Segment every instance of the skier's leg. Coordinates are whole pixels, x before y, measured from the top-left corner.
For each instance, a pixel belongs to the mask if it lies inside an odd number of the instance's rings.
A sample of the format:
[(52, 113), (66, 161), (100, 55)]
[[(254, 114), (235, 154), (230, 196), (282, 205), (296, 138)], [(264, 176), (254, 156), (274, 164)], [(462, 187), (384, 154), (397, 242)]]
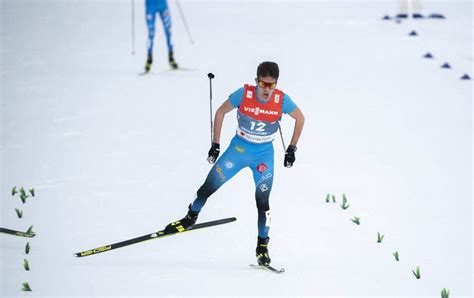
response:
[(151, 67), (153, 60), (153, 50), (154, 42), (155, 28), (156, 12), (150, 11), (152, 10), (147, 10), (146, 13), (146, 20), (148, 32), (147, 47), (147, 60), (145, 68), (145, 71), (149, 71)]
[(163, 26), (164, 31), (165, 33), (168, 51), (168, 58), (170, 66), (175, 69), (178, 68), (178, 64), (176, 62), (174, 58), (174, 49), (171, 36), (171, 28), (172, 24), (171, 20), (171, 16), (168, 8), (165, 9), (160, 11), (160, 16)]
[(269, 198), (273, 183), (274, 167), (273, 150), (269, 150), (268, 154), (266, 154), (260, 159), (258, 163), (252, 165), (252, 169), (256, 190), (255, 195), (258, 214), (258, 235), (256, 252), (257, 260), (260, 265), (269, 265), (271, 261), (268, 251), (268, 243), (270, 238), (268, 236), (271, 221), (270, 214)]
[(203, 185), (199, 189), (193, 203), (189, 205), (187, 214), (185, 217), (178, 221), (173, 222), (167, 225), (165, 229), (166, 233), (174, 233), (181, 232), (190, 228), (196, 223), (199, 213), (206, 202), (208, 197), (229, 180), (239, 171), (245, 166), (242, 160), (242, 156), (236, 154), (236, 149), (231, 145), (217, 161), (210, 171)]
[(258, 236), (262, 238), (268, 237), (270, 226), (270, 213), (269, 198), (272, 187), (273, 181), (274, 170), (273, 163), (273, 151), (271, 155), (257, 163), (252, 165), (252, 170), (256, 189), (255, 196), (258, 214)]
[(159, 11), (160, 16), (163, 26), (166, 37), (168, 52), (173, 52), (174, 48), (173, 47), (171, 36), (171, 27), (172, 25), (171, 20), (171, 16), (167, 7), (165, 10)]
[(155, 32), (155, 28), (156, 14), (151, 11), (147, 11), (146, 14), (146, 20), (148, 32), (147, 49), (147, 53), (148, 55), (152, 55), (153, 49), (153, 45)]
[(198, 190), (195, 198), (190, 209), (196, 212), (200, 212), (209, 197), (236, 174), (245, 166), (244, 158), (244, 154), (238, 151), (232, 143), (228, 148), (216, 162), (210, 171), (203, 185)]

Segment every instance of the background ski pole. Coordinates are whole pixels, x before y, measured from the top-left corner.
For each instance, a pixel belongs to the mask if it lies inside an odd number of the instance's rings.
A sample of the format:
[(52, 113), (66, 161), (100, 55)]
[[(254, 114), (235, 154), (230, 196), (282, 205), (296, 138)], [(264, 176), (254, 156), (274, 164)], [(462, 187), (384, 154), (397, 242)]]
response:
[(211, 145), (213, 142), (213, 121), (212, 116), (213, 118), (212, 107), (212, 79), (215, 77), (213, 73), (208, 73), (209, 82), (210, 90), (210, 125), (211, 131), (210, 129), (211, 135)]
[(134, 0), (131, 0), (131, 39), (132, 55), (136, 54), (135, 53), (135, 9)]
[(194, 42), (191, 35), (186, 19), (183, 12), (180, 4), (178, 0), (176, 0), (176, 2), (178, 9), (180, 13), (181, 18), (183, 22), (189, 38), (192, 45)]

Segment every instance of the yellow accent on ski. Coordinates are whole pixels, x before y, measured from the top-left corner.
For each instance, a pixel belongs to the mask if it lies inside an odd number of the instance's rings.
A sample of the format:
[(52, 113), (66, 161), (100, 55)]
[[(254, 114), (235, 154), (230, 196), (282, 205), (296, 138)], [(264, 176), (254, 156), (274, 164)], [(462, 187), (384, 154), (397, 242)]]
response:
[(111, 249), (111, 245), (106, 245), (108, 246), (105, 246), (93, 249), (87, 251), (81, 252), (81, 256), (86, 256), (97, 253), (109, 250)]

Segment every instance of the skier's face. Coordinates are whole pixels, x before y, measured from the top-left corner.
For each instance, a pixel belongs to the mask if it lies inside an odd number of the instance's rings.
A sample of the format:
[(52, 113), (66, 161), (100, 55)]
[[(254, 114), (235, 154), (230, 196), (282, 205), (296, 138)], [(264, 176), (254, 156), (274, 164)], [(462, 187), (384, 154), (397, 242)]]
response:
[(257, 89), (258, 99), (267, 101), (266, 100), (270, 99), (276, 86), (277, 82), (275, 78), (268, 76), (264, 77), (260, 77), (255, 79), (255, 80), (257, 84)]

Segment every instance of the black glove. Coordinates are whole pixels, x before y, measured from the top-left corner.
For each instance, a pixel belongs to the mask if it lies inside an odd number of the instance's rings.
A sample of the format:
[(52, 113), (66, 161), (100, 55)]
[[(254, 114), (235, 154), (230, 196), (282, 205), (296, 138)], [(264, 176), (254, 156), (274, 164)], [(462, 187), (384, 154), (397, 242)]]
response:
[(216, 143), (212, 143), (212, 145), (208, 153), (208, 157), (207, 159), (210, 164), (214, 164), (218, 157), (220, 152), (220, 144)]
[(284, 166), (288, 168), (292, 167), (294, 162), (295, 162), (295, 153), (297, 149), (298, 148), (294, 145), (289, 145), (285, 154), (284, 162)]

